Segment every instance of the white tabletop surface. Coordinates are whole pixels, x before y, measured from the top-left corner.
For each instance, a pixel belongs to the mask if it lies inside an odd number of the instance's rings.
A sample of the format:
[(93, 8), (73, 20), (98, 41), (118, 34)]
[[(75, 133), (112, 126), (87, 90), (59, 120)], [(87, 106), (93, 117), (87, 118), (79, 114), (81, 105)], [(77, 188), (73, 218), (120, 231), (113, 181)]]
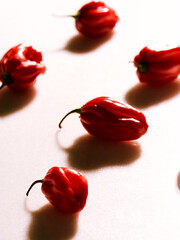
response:
[[(180, 126), (180, 116), (179, 112), (180, 102), (180, 80), (158, 89), (150, 88), (139, 83), (133, 64), (129, 63), (140, 50), (149, 43), (168, 44), (176, 43), (180, 44), (180, 2), (173, 0), (169, 1), (157, 0), (146, 1), (140, 0), (107, 0), (106, 4), (115, 9), (120, 19), (111, 37), (98, 40), (90, 40), (79, 35), (74, 26), (74, 18), (55, 18), (53, 14), (63, 15), (76, 13), (79, 8), (87, 2), (82, 0), (50, 1), (35, 0), (27, 1), (19, 0), (13, 1), (1, 1), (1, 8), (0, 21), (1, 27), (0, 50), (1, 56), (10, 48), (22, 42), (31, 44), (42, 51), (47, 70), (44, 75), (39, 76), (34, 88), (24, 93), (14, 93), (5, 87), (0, 92), (0, 174), (1, 178), (0, 191), (0, 214), (1, 240), (63, 240), (67, 239), (80, 240), (158, 240), (180, 240), (180, 148), (179, 144)], [(80, 107), (88, 101), (98, 96), (109, 96), (138, 108), (145, 114), (149, 127), (147, 134), (135, 141), (127, 143), (114, 143), (106, 142), (90, 137), (80, 123), (78, 115), (71, 115), (64, 121), (62, 130), (58, 130), (58, 124), (61, 118), (70, 110)], [(25, 195), (28, 188), (33, 181), (44, 177), (48, 169), (54, 166), (61, 166), (73, 168), (85, 174), (88, 180), (89, 192), (87, 203), (83, 211), (76, 215), (63, 215), (57, 212), (48, 202), (42, 193), (40, 185), (35, 185), (27, 199)]]

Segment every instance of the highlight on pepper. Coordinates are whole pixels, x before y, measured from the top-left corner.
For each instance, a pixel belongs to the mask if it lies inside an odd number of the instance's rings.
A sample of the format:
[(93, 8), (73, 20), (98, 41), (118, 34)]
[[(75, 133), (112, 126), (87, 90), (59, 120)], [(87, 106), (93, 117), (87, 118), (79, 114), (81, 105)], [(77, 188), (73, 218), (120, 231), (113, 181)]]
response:
[(146, 119), (143, 113), (136, 109), (126, 104), (117, 101), (111, 98), (107, 97), (98, 97), (91, 100), (85, 104), (81, 108), (77, 108), (67, 113), (61, 120), (59, 124), (59, 128), (61, 128), (62, 123), (66, 117), (72, 113), (76, 113), (80, 114), (80, 120), (83, 126), (89, 134), (103, 139), (115, 141), (123, 141), (134, 140), (139, 138), (147, 132), (148, 126)]
[(37, 180), (32, 183), (28, 190), (26, 194), (28, 196), (30, 191), (35, 184), (40, 183), (42, 184), (41, 187), (42, 192), (50, 203), (59, 211), (63, 213), (70, 214), (79, 212), (85, 207), (87, 199), (88, 193), (88, 183), (86, 177), (81, 173), (72, 169), (63, 167), (59, 167), (55, 166), (48, 170), (47, 174), (45, 175), (44, 179)]
[(82, 34), (87, 37), (94, 38), (99, 37), (108, 33), (114, 28), (116, 24), (119, 20), (119, 18), (114, 10), (106, 5), (104, 2), (98, 1), (92, 1), (82, 6), (75, 15), (70, 15), (71, 18), (72, 16), (75, 20), (75, 26), (78, 32)]
[(161, 86), (173, 81), (177, 79), (177, 78), (180, 73), (180, 46), (178, 46), (172, 47), (167, 45), (160, 49), (157, 46), (156, 48), (149, 46), (144, 47), (134, 59), (134, 65), (137, 69), (136, 72), (140, 82), (143, 83), (154, 86)]
[(44, 73), (46, 69), (44, 63), (43, 65), (42, 53), (38, 51), (31, 46), (23, 44), (20, 44), (14, 47), (13, 47), (6, 52), (0, 61), (0, 80), (1, 84), (0, 89), (1, 89), (5, 86), (9, 87), (10, 89), (17, 90), (23, 90), (28, 88), (34, 85), (38, 76), (39, 75)]

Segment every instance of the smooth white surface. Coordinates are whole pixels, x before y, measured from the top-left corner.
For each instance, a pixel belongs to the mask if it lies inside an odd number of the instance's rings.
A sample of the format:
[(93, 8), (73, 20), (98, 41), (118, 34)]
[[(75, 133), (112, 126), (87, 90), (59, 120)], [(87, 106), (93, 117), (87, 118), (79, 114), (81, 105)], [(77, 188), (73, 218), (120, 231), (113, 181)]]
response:
[[(153, 89), (140, 85), (136, 75), (134, 66), (130, 62), (143, 46), (151, 43), (166, 44), (180, 43), (180, 33), (179, 29), (180, 17), (179, 11), (180, 5), (179, 0), (164, 1), (160, 0), (145, 1), (141, 0), (132, 1), (108, 0), (107, 4), (115, 9), (120, 19), (111, 38), (100, 40), (88, 40), (79, 35), (74, 26), (74, 20), (69, 18), (54, 18), (51, 13), (63, 15), (74, 13), (87, 1), (75, 0), (59, 1), (55, 0), (49, 1), (33, 0), (28, 2), (20, 0), (14, 1), (1, 1), (1, 12), (0, 16), (1, 30), (1, 41), (0, 48), (1, 56), (11, 47), (22, 42), (28, 42), (42, 51), (47, 71), (37, 79), (37, 83), (33, 89), (25, 93), (19, 94), (14, 93), (5, 88), (0, 93), (0, 174), (1, 178), (0, 191), (0, 223), (1, 229), (0, 240), (63, 240), (67, 239), (82, 240), (115, 240), (119, 239), (128, 240), (154, 240), (158, 239), (169, 240), (180, 240), (180, 150), (179, 146), (180, 124), (180, 116), (179, 112), (180, 102), (180, 80), (160, 89)], [(68, 111), (81, 106), (92, 98), (103, 95), (110, 96), (120, 101), (126, 102), (141, 110), (146, 116), (149, 127), (147, 134), (138, 140), (130, 143), (108, 143), (93, 138), (88, 135), (81, 125), (77, 115), (72, 115), (64, 121), (62, 130), (57, 129), (60, 120)], [(74, 168), (85, 174), (89, 183), (89, 194), (87, 204), (83, 211), (77, 216), (63, 216), (50, 206), (40, 190), (40, 185), (34, 186), (27, 200), (25, 194), (29, 186), (34, 180), (43, 178), (49, 168), (56, 165)]]

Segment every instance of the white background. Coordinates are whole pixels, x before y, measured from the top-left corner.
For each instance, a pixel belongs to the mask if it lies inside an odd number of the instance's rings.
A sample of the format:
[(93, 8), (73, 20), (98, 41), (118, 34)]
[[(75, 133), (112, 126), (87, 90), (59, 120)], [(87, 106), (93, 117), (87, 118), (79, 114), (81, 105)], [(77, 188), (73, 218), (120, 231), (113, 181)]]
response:
[[(175, 43), (180, 44), (180, 2), (173, 0), (169, 1), (157, 0), (146, 1), (142, 0), (107, 0), (106, 4), (115, 9), (120, 19), (111, 37), (98, 40), (89, 40), (79, 35), (74, 26), (74, 18), (55, 18), (52, 13), (61, 15), (74, 14), (87, 1), (77, 0), (54, 0), (48, 1), (34, 0), (28, 1), (18, 0), (14, 1), (6, 0), (1, 0), (0, 24), (1, 28), (0, 49), (1, 57), (10, 48), (22, 42), (28, 43), (42, 51), (47, 70), (45, 74), (38, 77), (35, 87), (29, 91), (19, 94), (13, 92), (5, 88), (0, 91), (0, 175), (1, 179), (0, 190), (0, 240), (63, 240), (67, 239), (82, 240), (115, 240), (119, 239), (135, 240), (180, 239), (180, 149), (179, 145), (180, 125), (180, 116), (179, 112), (180, 102), (180, 80), (158, 89), (150, 88), (139, 83), (133, 64), (129, 63), (140, 50), (149, 43), (168, 44)], [(64, 121), (62, 131), (58, 130), (58, 124), (61, 118), (70, 110), (80, 107), (92, 98), (105, 95), (112, 97), (119, 101), (125, 102), (139, 109), (145, 114), (149, 127), (147, 134), (136, 141), (127, 143), (116, 143), (104, 142), (89, 136), (81, 125), (78, 115), (71, 115)], [(26, 200), (25, 193), (33, 181), (44, 177), (49, 168), (54, 166), (63, 166), (76, 169), (86, 175), (89, 185), (89, 194), (86, 206), (79, 215), (63, 215), (57, 212), (47, 201), (42, 193), (40, 184), (35, 186)]]

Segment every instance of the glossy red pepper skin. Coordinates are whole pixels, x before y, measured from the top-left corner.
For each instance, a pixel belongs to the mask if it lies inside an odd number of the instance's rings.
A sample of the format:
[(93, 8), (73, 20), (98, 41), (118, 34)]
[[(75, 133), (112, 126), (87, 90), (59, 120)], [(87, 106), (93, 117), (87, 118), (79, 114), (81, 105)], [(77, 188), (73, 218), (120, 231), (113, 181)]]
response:
[(146, 83), (153, 86), (160, 86), (168, 83), (176, 79), (180, 73), (180, 47), (169, 48), (165, 48), (161, 50), (150, 49), (152, 48), (145, 46), (134, 59), (134, 64), (137, 68), (137, 75), (140, 81), (141, 82)]
[(62, 122), (65, 118), (67, 116), (71, 113), (76, 112), (80, 114), (80, 120), (82, 124), (87, 131), (90, 134), (100, 138), (115, 141), (121, 141), (134, 140), (139, 138), (147, 132), (148, 126), (146, 119), (143, 113), (130, 106), (126, 104), (121, 103), (115, 100), (108, 97), (98, 97), (88, 102), (80, 108), (74, 110), (70, 112), (60, 121), (59, 126), (60, 128)]
[(42, 183), (41, 189), (43, 193), (49, 202), (58, 210), (63, 213), (72, 214), (72, 213), (76, 213), (80, 211), (85, 207), (87, 199), (88, 193), (88, 183), (86, 177), (82, 174), (72, 169), (67, 168), (63, 167), (51, 167), (53, 168), (49, 169), (43, 180), (38, 180), (33, 183), (30, 187), (26, 195), (28, 195), (32, 187), (38, 182)]
[(92, 37), (92, 38), (101, 36), (108, 33), (114, 28), (116, 24), (119, 20), (119, 17), (118, 17), (113, 9), (107, 6), (106, 6), (104, 2), (99, 1), (97, 2), (93, 1), (86, 4), (80, 9), (76, 15), (74, 15), (76, 22), (75, 24), (78, 31), (84, 35), (88, 37)]
[(2, 84), (0, 88), (4, 87), (6, 85), (10, 88), (14, 90), (23, 90), (28, 88), (34, 85), (36, 81), (37, 76), (40, 74), (44, 73), (46, 69), (43, 63), (42, 62), (42, 53), (37, 51), (31, 46), (26, 45), (22, 44), (20, 44), (16, 46), (7, 51), (2, 58), (0, 62), (0, 80)]

